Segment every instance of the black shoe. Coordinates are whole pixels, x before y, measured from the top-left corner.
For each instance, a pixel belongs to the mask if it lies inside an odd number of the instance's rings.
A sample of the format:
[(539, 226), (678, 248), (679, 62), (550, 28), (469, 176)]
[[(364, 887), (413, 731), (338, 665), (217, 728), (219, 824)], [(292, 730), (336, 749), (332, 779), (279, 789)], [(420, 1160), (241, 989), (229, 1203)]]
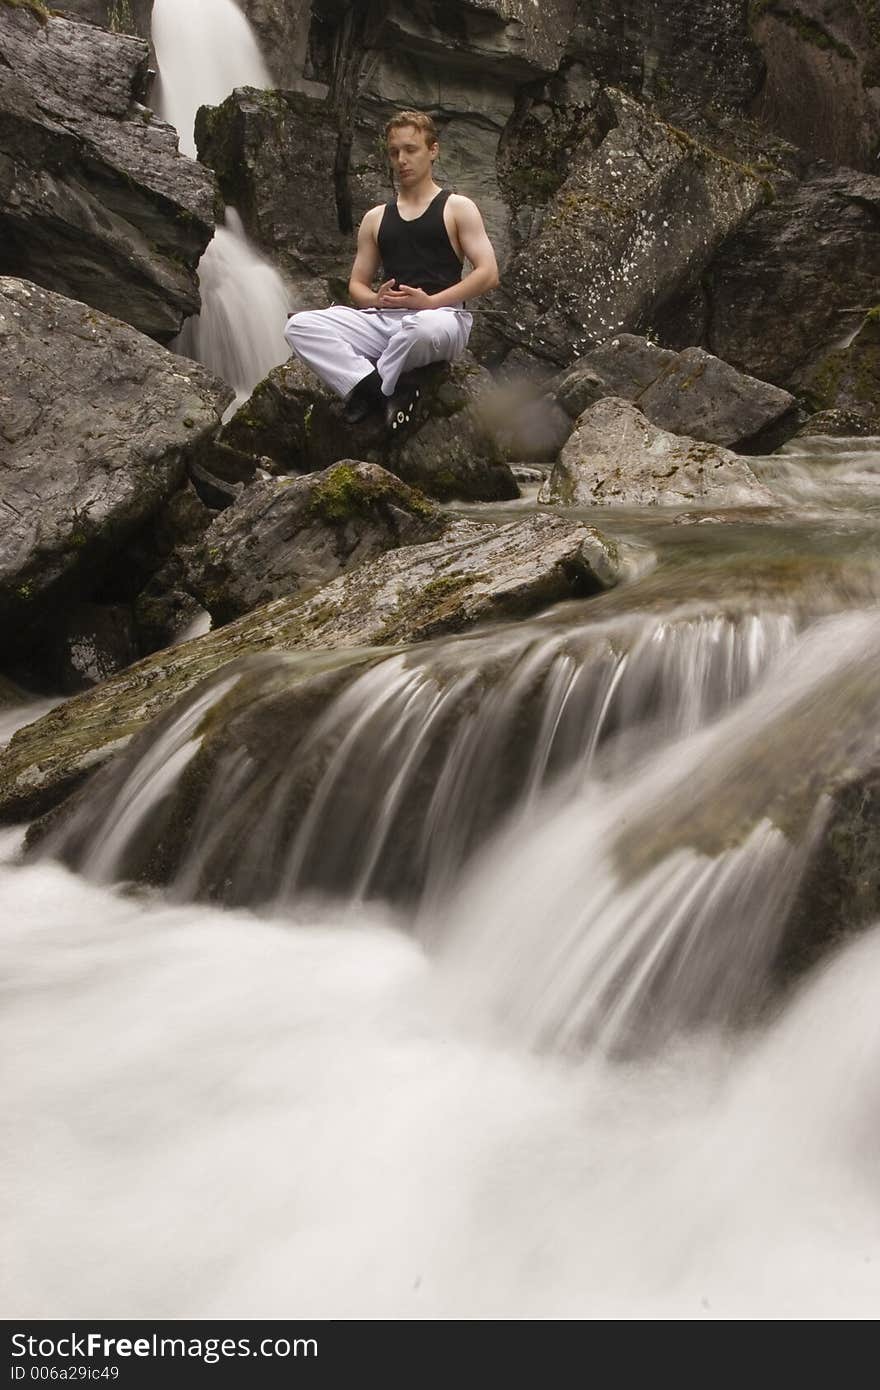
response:
[(381, 389), (381, 380), (378, 371), (374, 370), (356, 384), (346, 399), (342, 414), (346, 423), (357, 424), (383, 403), (384, 399)]
[(412, 381), (400, 382), (396, 391), (387, 401), (385, 409), (386, 423), (390, 434), (394, 437), (401, 437), (412, 424), (421, 393), (419, 387)]

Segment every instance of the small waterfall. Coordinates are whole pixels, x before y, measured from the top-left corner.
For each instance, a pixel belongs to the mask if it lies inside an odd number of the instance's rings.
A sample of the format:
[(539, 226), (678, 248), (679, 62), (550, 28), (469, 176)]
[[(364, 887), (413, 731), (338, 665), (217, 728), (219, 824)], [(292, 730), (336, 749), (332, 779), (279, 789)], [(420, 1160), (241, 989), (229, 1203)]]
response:
[(433, 935), (441, 939), (462, 1012), (489, 1009), (527, 1043), (565, 1049), (591, 1041), (607, 1049), (662, 1040), (681, 1025), (735, 1021), (763, 1004), (790, 907), (828, 811), (825, 788), (838, 772), (850, 773), (873, 743), (879, 698), (870, 675), (880, 654), (880, 622), (875, 615), (845, 616), (821, 622), (802, 636), (742, 703), (689, 737), (659, 749), (636, 776), (601, 784), (589, 779), (572, 795), (551, 794), (498, 838), (434, 912)]
[[(638, 617), (583, 629), (508, 628), (343, 667), (289, 682), (283, 657), (267, 655), (230, 668), (197, 689), (101, 777), (45, 849), (96, 879), (171, 877), (177, 899), (216, 898), (277, 913), (315, 911), (315, 898), (341, 901), (355, 918), (372, 902), (406, 908), (424, 942), (440, 952), (466, 1012), (493, 1013), (531, 1044), (566, 1049), (589, 1041), (610, 1049), (657, 1041), (681, 1027), (741, 1020), (767, 1002), (789, 912), (826, 811), (825, 790), (837, 773), (859, 765), (859, 739), (870, 738), (877, 712), (873, 684), (864, 677), (880, 651), (880, 622), (871, 614), (820, 619), (800, 634), (787, 614)], [(232, 705), (217, 719), (212, 712), (243, 673)]]
[(158, 62), (160, 86), (160, 112), (179, 132), (181, 152), (195, 159), (194, 124), (196, 112), (203, 105), (218, 105), (237, 87), (247, 86), (268, 90), (274, 85), (250, 25), (235, 0), (154, 0), (152, 15), (152, 36)]
[[(227, 418), (249, 395), (259, 381), (289, 356), (282, 334), (289, 309), (289, 295), (281, 276), (248, 240), (238, 213), (228, 206), (224, 220), (201, 258), (198, 274), (202, 303), (201, 313), (188, 320), (174, 345), (175, 350), (204, 364), (231, 385), (237, 396), (227, 412)], [(220, 104), (236, 87), (249, 86), (267, 90), (273, 83), (246, 17), (232, 0), (154, 0), (152, 31), (160, 73), (160, 111), (179, 131), (181, 151), (195, 159), (194, 120), (199, 106)]]
[[(187, 897), (223, 895), (229, 902), (290, 904), (314, 891), (345, 897), (352, 905), (375, 898), (416, 903), (442, 902), (468, 862), (506, 819), (526, 817), (551, 787), (572, 794), (587, 781), (612, 782), (637, 768), (656, 748), (694, 732), (746, 695), (796, 639), (796, 624), (787, 614), (630, 618), (586, 629), (508, 628), (371, 661), (326, 699), (321, 675), (315, 717), (304, 716), (309, 682), (284, 686), (284, 659), (266, 657), (251, 663), (253, 682), (236, 717), (237, 738), (232, 748), (208, 738), (192, 774), (201, 788), (194, 802), (183, 763), (177, 778), (162, 782), (162, 795), (199, 812), (176, 832), (177, 894)], [(140, 783), (139, 762), (153, 762), (152, 739), (184, 745), (191, 736), (190, 705), (185, 702), (90, 790), (87, 809), (62, 833), (57, 852), (88, 872), (105, 826), (124, 824), (131, 786)], [(140, 876), (155, 848), (141, 830), (124, 844), (114, 838), (115, 874)], [(277, 756), (282, 730), (287, 731), (286, 756)]]
[(281, 333), (288, 315), (288, 293), (279, 275), (249, 242), (236, 209), (225, 208), (225, 226), (218, 227), (198, 266), (202, 305), (201, 313), (189, 319), (175, 345), (177, 351), (202, 363), (232, 386), (237, 396), (225, 414), (227, 419), (267, 374), (290, 356)]

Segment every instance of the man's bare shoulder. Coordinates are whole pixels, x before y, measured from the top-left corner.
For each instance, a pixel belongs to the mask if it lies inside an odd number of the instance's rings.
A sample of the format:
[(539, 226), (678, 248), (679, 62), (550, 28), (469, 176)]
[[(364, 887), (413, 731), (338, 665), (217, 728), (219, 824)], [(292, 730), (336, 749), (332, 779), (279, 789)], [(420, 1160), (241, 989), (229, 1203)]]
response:
[(465, 228), (477, 228), (483, 225), (482, 215), (476, 202), (465, 195), (456, 193), (451, 193), (447, 201), (447, 205), (456, 225)]
[(361, 223), (361, 229), (369, 231), (377, 229), (385, 210), (386, 204), (382, 203), (371, 208), (365, 213)]

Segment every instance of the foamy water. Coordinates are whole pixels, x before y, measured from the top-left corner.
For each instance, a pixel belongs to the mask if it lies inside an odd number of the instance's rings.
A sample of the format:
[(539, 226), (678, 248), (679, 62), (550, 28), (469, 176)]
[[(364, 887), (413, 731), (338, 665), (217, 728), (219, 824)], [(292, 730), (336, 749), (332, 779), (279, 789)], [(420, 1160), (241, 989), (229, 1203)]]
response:
[(0, 869), (4, 967), (4, 1305), (8, 1316), (657, 1317), (873, 1317), (880, 1292), (880, 1199), (876, 1184), (880, 1123), (875, 1101), (880, 1052), (880, 932), (871, 932), (816, 977), (766, 1032), (734, 1041), (707, 1034), (640, 1064), (610, 1065), (588, 1054), (576, 1063), (535, 1056), (498, 1037), (490, 1020), (474, 1012), (466, 1026), (449, 1010), (442, 969), (388, 921), (271, 923), (207, 908), (170, 908), (87, 885), (55, 865)]

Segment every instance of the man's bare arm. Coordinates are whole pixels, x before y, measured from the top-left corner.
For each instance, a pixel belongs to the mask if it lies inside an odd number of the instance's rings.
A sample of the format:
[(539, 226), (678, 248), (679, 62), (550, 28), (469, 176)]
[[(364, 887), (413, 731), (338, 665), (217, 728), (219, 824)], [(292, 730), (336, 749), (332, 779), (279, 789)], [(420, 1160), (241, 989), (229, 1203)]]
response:
[(359, 229), (356, 255), (351, 272), (348, 289), (352, 302), (359, 308), (376, 307), (384, 303), (384, 298), (391, 285), (390, 279), (374, 291), (372, 285), (381, 263), (377, 237), (378, 229), (384, 206), (376, 206), (365, 215)]

